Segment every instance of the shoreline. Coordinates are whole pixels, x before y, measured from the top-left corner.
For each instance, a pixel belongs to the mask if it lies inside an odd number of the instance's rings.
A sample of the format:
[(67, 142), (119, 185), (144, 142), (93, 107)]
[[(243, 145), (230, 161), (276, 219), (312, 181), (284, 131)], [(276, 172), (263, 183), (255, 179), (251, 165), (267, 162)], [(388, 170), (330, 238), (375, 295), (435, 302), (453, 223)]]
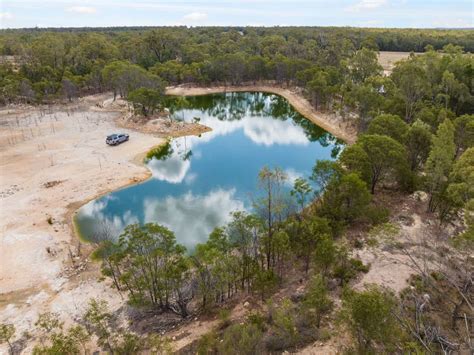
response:
[(357, 133), (356, 129), (336, 115), (318, 111), (299, 93), (295, 91), (277, 86), (267, 85), (256, 85), (228, 86), (213, 86), (209, 87), (193, 86), (184, 85), (180, 86), (172, 86), (166, 88), (166, 95), (185, 96), (198, 96), (210, 94), (232, 92), (264, 92), (278, 95), (286, 99), (294, 109), (300, 113), (304, 117), (346, 143), (351, 144), (355, 143), (357, 137)]
[[(335, 122), (330, 122), (329, 117), (336, 117), (329, 114), (320, 112), (314, 109), (308, 101), (298, 93), (281, 87), (268, 85), (245, 85), (241, 86), (217, 86), (213, 87), (185, 86), (171, 86), (166, 88), (166, 96), (201, 96), (211, 94), (231, 92), (264, 92), (278, 95), (286, 99), (295, 110), (296, 110), (304, 117), (333, 135), (337, 138), (342, 140), (347, 144), (353, 144), (357, 136), (355, 132), (348, 132), (346, 127), (336, 126)], [(92, 201), (102, 197), (110, 193), (124, 189), (144, 182), (151, 178), (152, 174), (143, 162), (143, 158), (149, 150), (160, 146), (166, 143), (166, 140), (160, 144), (150, 147), (147, 151), (137, 154), (130, 162), (140, 167), (144, 167), (147, 171), (139, 178), (134, 177), (131, 181), (118, 188), (112, 188), (101, 191), (90, 198), (72, 203), (67, 206), (67, 211), (65, 218), (70, 226), (72, 236), (85, 243), (90, 242), (82, 236), (77, 227), (75, 219), (77, 213), (83, 206)], [(129, 128), (143, 133), (152, 135), (152, 133), (141, 130), (135, 127), (126, 127), (121, 121), (126, 113), (124, 109), (120, 110), (122, 116), (116, 118), (114, 123), (118, 127)], [(170, 137), (172, 139), (187, 136), (196, 135), (196, 132), (186, 132)], [(208, 130), (206, 130), (197, 133), (204, 133)], [(205, 127), (211, 130), (213, 128)]]
[[(103, 135), (121, 128), (117, 123), (124, 111), (112, 106), (97, 110), (96, 103), (109, 99), (109, 92), (82, 98), (72, 105), (47, 107), (19, 106), (0, 111), (6, 125), (0, 128), (0, 144), (2, 156), (2, 175), (0, 186), (4, 194), (1, 203), (10, 206), (1, 213), (4, 235), (0, 241), (4, 246), (0, 256), (0, 284), (5, 286), (0, 296), (0, 322), (8, 320), (20, 331), (29, 329), (40, 312), (61, 308), (61, 318), (66, 321), (78, 316), (91, 297), (102, 297), (108, 300), (114, 310), (121, 305), (121, 299), (105, 284), (97, 280), (98, 264), (90, 260), (91, 247), (89, 241), (84, 241), (75, 225), (75, 216), (78, 210), (89, 202), (115, 191), (147, 181), (153, 175), (143, 162), (143, 158), (149, 150), (165, 143), (167, 139), (148, 132), (135, 132), (133, 140), (109, 150), (104, 148)], [(167, 88), (167, 95), (200, 95), (230, 91), (259, 91), (273, 93), (283, 97), (306, 118), (340, 138), (346, 137), (343, 131), (337, 131), (338, 125), (322, 119), (308, 109), (309, 102), (286, 89), (258, 85), (253, 86), (200, 88)], [(16, 115), (20, 116), (21, 126), (13, 121)], [(28, 214), (28, 223), (17, 217)], [(51, 188), (44, 185), (49, 182), (56, 182)], [(74, 297), (74, 302), (70, 302), (69, 297)]]

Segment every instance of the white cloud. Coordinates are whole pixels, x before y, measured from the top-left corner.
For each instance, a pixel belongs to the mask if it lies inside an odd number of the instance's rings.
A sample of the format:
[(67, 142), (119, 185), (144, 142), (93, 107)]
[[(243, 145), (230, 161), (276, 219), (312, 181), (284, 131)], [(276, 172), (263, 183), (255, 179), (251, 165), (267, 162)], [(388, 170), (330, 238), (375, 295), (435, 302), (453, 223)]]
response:
[(0, 20), (8, 20), (13, 18), (13, 15), (9, 12), (0, 12)]
[(346, 8), (345, 10), (348, 11), (353, 12), (357, 12), (371, 10), (375, 9), (387, 4), (389, 2), (386, 0), (360, 0), (359, 2), (353, 5)]
[(198, 22), (206, 20), (208, 16), (207, 13), (199, 12), (191, 12), (193, 13), (186, 14), (183, 18), (184, 21), (189, 21)]
[(287, 176), (286, 184), (293, 188), (294, 183), (297, 178), (302, 178), (304, 177), (303, 173), (297, 171), (291, 168), (287, 169), (284, 170), (286, 171), (284, 171)]
[(81, 14), (95, 14), (97, 11), (97, 9), (93, 7), (81, 6), (74, 6), (66, 9), (66, 11), (71, 12), (73, 12)]
[(153, 222), (162, 224), (175, 232), (178, 243), (182, 244), (191, 249), (198, 243), (202, 243), (206, 241), (209, 235), (216, 226), (222, 226), (229, 222), (231, 212), (239, 210), (244, 210), (244, 205), (242, 201), (236, 198), (234, 189), (227, 190), (221, 189), (211, 191), (205, 195), (195, 195), (190, 192), (180, 196), (169, 196), (163, 199), (145, 199), (143, 204), (144, 206), (144, 223)]
[(165, 160), (160, 160), (152, 159), (147, 165), (150, 170), (151, 170), (153, 177), (159, 180), (168, 182), (173, 184), (177, 184), (182, 182), (191, 166), (190, 160), (184, 160), (183, 157), (178, 154), (176, 146), (176, 143), (173, 142), (173, 151), (172, 156)]
[(472, 28), (473, 26), (472, 22), (468, 20), (459, 18), (457, 19), (449, 19), (437, 20), (433, 22), (433, 27), (448, 28)]

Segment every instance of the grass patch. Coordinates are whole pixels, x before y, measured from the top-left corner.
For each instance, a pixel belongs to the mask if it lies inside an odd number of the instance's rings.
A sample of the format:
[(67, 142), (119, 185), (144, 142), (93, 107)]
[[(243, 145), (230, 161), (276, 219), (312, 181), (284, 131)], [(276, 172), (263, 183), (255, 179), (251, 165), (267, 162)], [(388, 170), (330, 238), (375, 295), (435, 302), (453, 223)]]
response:
[(376, 225), (368, 232), (367, 239), (367, 245), (373, 247), (378, 246), (380, 241), (386, 241), (391, 243), (395, 242), (395, 237), (399, 234), (400, 230), (399, 226), (392, 223), (386, 222), (388, 223), (384, 223)]

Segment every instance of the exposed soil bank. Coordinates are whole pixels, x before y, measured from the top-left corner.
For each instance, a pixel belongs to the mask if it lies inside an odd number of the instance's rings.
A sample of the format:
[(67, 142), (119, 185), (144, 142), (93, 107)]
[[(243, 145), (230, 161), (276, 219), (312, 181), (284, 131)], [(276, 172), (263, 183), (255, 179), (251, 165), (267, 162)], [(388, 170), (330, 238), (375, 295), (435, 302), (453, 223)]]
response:
[(304, 116), (317, 125), (339, 138), (350, 144), (355, 142), (357, 135), (357, 131), (354, 121), (348, 118), (345, 119), (338, 115), (331, 113), (327, 113), (318, 111), (296, 90), (292, 90), (270, 85), (254, 85), (232, 86), (197, 87), (182, 85), (183, 86), (168, 87), (165, 93), (169, 95), (190, 96), (212, 94), (211, 93), (257, 91), (266, 92), (276, 94), (281, 96), (288, 100), (293, 107)]

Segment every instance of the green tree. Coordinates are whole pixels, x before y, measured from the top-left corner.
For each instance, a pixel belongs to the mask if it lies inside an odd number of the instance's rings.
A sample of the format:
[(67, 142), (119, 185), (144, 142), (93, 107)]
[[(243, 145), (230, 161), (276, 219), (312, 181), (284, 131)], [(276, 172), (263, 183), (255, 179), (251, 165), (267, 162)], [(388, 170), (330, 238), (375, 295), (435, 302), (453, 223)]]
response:
[(241, 289), (245, 290), (245, 284), (247, 284), (247, 290), (250, 290), (253, 270), (258, 257), (258, 251), (262, 227), (262, 223), (260, 219), (253, 215), (251, 215), (241, 211), (231, 213), (232, 219), (226, 229), (229, 236), (229, 240), (233, 247), (237, 249), (240, 255), (239, 259), (241, 280)]
[(313, 261), (316, 268), (320, 273), (323, 278), (326, 278), (329, 272), (330, 267), (334, 264), (337, 257), (337, 249), (335, 243), (330, 235), (323, 235), (318, 242), (318, 244), (314, 252)]
[(382, 74), (382, 68), (378, 61), (377, 54), (376, 52), (365, 47), (357, 51), (354, 55), (349, 61), (349, 65), (351, 78), (355, 83), (362, 83), (371, 76), (380, 75)]
[(306, 179), (299, 177), (295, 179), (294, 183), (293, 188), (291, 191), (291, 195), (294, 196), (298, 203), (300, 207), (301, 212), (303, 211), (310, 194), (312, 191), (312, 189), (310, 185)]
[(317, 249), (320, 241), (331, 233), (331, 229), (327, 220), (317, 216), (310, 216), (310, 217), (303, 219), (300, 223), (299, 233), (295, 238), (293, 247), (297, 249), (299, 255), (303, 257), (305, 273), (308, 274), (310, 263), (312, 256)]
[(442, 195), (438, 211), (441, 222), (443, 222), (453, 215), (457, 213), (460, 208), (465, 208), (466, 221), (469, 229), (472, 228), (472, 206), (474, 206), (474, 148), (470, 148), (465, 151), (455, 163), (449, 177), (449, 184), (446, 189), (446, 192)]
[(346, 226), (364, 215), (371, 200), (371, 196), (364, 181), (360, 179), (359, 175), (355, 173), (351, 173), (342, 176), (340, 179), (333, 179), (327, 188), (322, 198), (321, 204), (318, 208), (318, 214), (323, 217), (327, 218), (334, 234), (337, 235)]
[(341, 156), (342, 163), (346, 165), (352, 170), (359, 172), (362, 177), (367, 179), (370, 186), (371, 194), (375, 193), (376, 186), (385, 180), (390, 177), (396, 177), (399, 172), (407, 168), (406, 151), (404, 147), (398, 142), (391, 137), (375, 134), (373, 135), (364, 135), (359, 138), (356, 144), (345, 149)]
[(267, 238), (265, 238), (264, 253), (266, 257), (267, 270), (274, 266), (275, 262), (274, 248), (273, 243), (273, 235), (275, 231), (275, 223), (283, 221), (284, 217), (283, 214), (285, 210), (286, 204), (284, 197), (283, 184), (287, 179), (287, 175), (279, 168), (272, 169), (265, 167), (259, 171), (259, 186), (262, 192), (262, 196), (253, 203), (261, 219), (265, 221), (265, 226), (267, 233)]
[(430, 127), (425, 123), (420, 120), (416, 120), (409, 128), (405, 138), (405, 143), (408, 155), (409, 162), (411, 171), (415, 171), (422, 167), (428, 157), (430, 151), (431, 145), (432, 135), (430, 131)]
[(91, 299), (83, 317), (86, 328), (90, 333), (94, 333), (98, 339), (98, 345), (104, 347), (113, 354), (115, 346), (114, 342), (115, 340), (111, 327), (112, 316), (108, 308), (108, 304), (105, 300), (95, 299)]
[[(185, 248), (177, 243), (174, 234), (165, 227), (149, 223), (142, 226), (135, 224), (127, 226), (120, 236), (118, 245), (107, 251), (107, 258), (111, 263), (119, 288), (128, 292), (130, 303), (139, 306), (147, 306), (172, 311), (184, 317), (188, 315), (187, 304), (192, 296), (190, 285), (189, 270), (189, 263), (185, 255)], [(105, 270), (112, 271), (108, 265)]]
[(391, 76), (396, 85), (398, 93), (405, 106), (405, 120), (410, 123), (419, 107), (419, 104), (424, 97), (430, 93), (430, 86), (425, 72), (420, 64), (414, 59), (410, 59), (401, 63), (394, 68)]
[(163, 98), (163, 93), (158, 90), (144, 88), (140, 88), (132, 91), (127, 95), (127, 100), (132, 103), (134, 108), (135, 112), (139, 112), (145, 117), (153, 114), (155, 110), (159, 108), (162, 104)]
[(314, 320), (317, 328), (319, 328), (322, 316), (330, 310), (332, 306), (332, 302), (329, 296), (327, 288), (324, 280), (322, 276), (319, 274), (312, 277), (309, 283), (304, 297), (303, 304), (304, 308), (310, 315)]
[(384, 135), (388, 136), (392, 138), (400, 143), (404, 144), (406, 135), (409, 127), (399, 116), (390, 114), (383, 114), (374, 118), (370, 123), (367, 130), (367, 134), (374, 135), (372, 134)]
[(322, 160), (318, 160), (312, 170), (312, 174), (310, 179), (316, 183), (317, 187), (316, 194), (319, 196), (326, 188), (333, 178), (338, 179), (342, 176), (343, 170), (341, 166), (338, 161)]
[(473, 146), (474, 146), (474, 115), (466, 115), (468, 114), (457, 117), (454, 121), (455, 131), (456, 155), (457, 156), (463, 151)]
[(433, 138), (432, 147), (427, 160), (426, 165), (427, 188), (429, 195), (428, 211), (432, 212), (436, 211), (442, 196), (443, 195), (448, 184), (448, 179), (455, 156), (456, 148), (454, 141), (454, 127), (452, 123), (448, 118), (444, 122), (439, 125), (437, 133)]
[(255, 274), (253, 285), (254, 290), (260, 295), (262, 301), (264, 301), (267, 296), (275, 289), (278, 283), (278, 278), (276, 274), (272, 270), (268, 270), (258, 269)]

